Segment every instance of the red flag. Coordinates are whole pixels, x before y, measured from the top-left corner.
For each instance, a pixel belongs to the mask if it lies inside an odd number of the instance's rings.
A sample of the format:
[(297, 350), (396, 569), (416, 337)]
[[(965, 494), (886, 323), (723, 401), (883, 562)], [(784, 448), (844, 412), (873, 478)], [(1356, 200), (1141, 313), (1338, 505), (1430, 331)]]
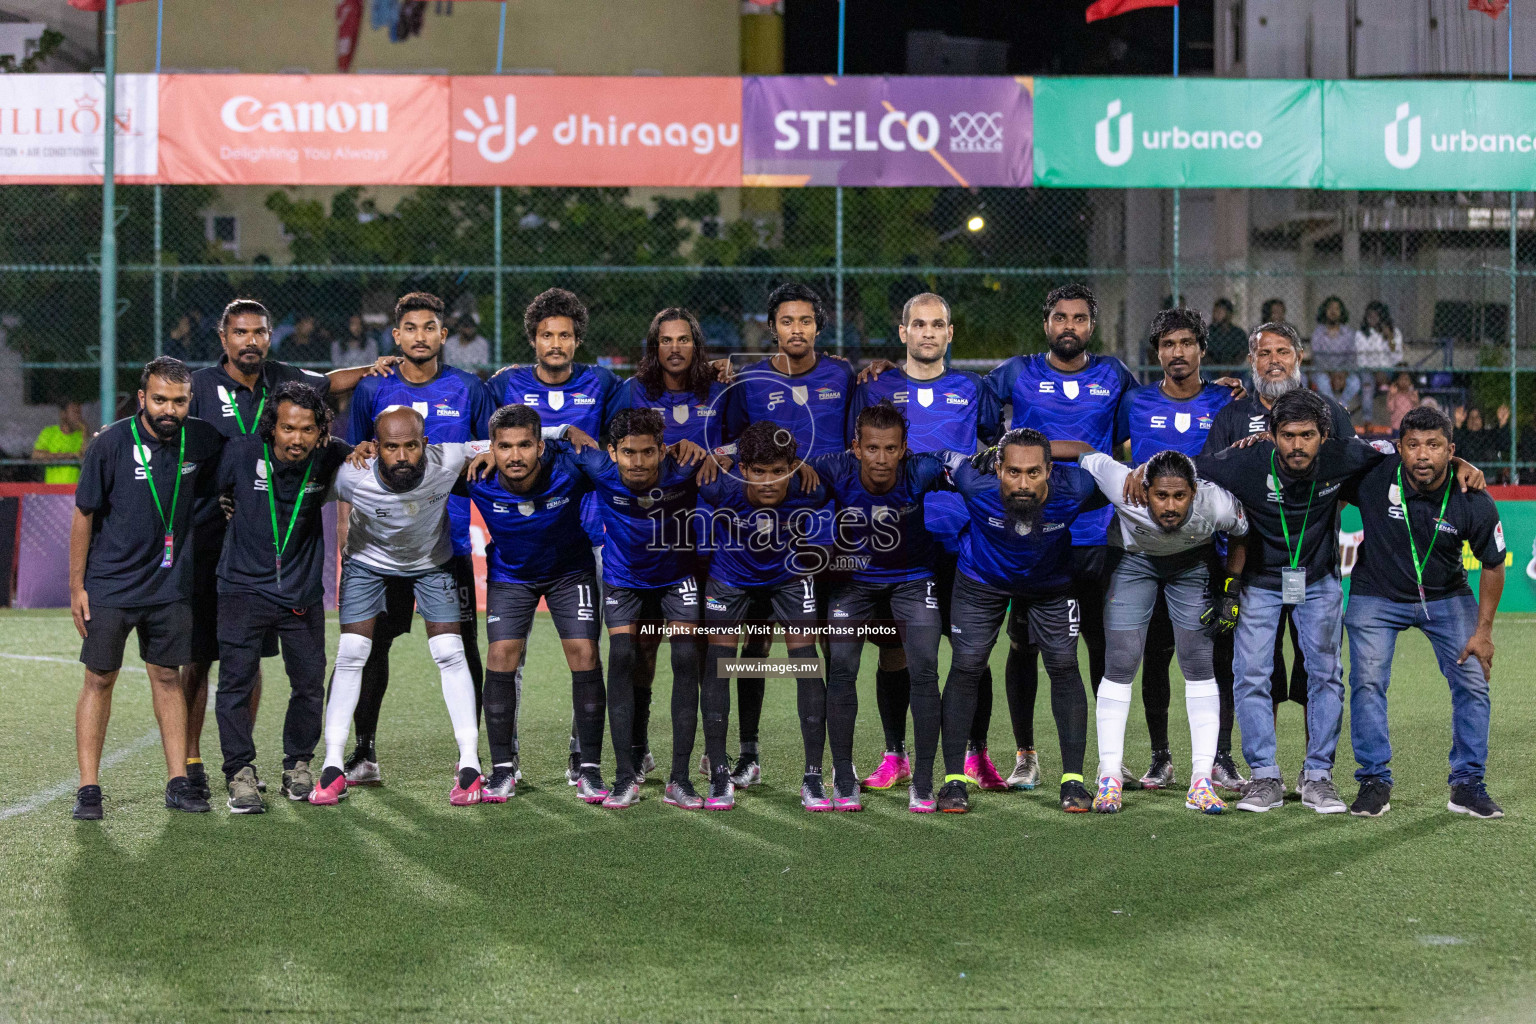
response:
[[(1178, 0), (1095, 0), (1086, 10), (1086, 21), (1090, 23), (1116, 16), (1135, 10), (1156, 7), (1178, 7)], [(1486, 2), (1496, 2), (1496, 0), (1486, 0)]]
[(1481, 11), (1496, 19), (1505, 10), (1509, 0), (1468, 0), (1468, 11)]
[(335, 9), (337, 28), (336, 49), (337, 71), (343, 73), (348, 72), (354, 56), (361, 24), (363, 11), (363, 0), (337, 0)]
[[(67, 0), (70, 6), (83, 11), (101, 12), (106, 8), (105, 0)], [(117, 0), (119, 6), (130, 3), (143, 2), (143, 0)]]

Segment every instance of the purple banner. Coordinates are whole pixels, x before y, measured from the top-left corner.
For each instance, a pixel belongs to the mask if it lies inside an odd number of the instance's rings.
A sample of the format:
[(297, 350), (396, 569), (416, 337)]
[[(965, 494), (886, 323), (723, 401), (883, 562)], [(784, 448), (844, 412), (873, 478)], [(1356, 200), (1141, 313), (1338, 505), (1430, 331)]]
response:
[(74, 508), (74, 495), (67, 493), (29, 493), (21, 497), (20, 522), (16, 568), (16, 608), (70, 608), (69, 563), (69, 537)]
[(743, 180), (746, 185), (781, 186), (1029, 186), (1032, 182), (1032, 79), (1025, 77), (777, 77), (746, 77), (743, 86)]

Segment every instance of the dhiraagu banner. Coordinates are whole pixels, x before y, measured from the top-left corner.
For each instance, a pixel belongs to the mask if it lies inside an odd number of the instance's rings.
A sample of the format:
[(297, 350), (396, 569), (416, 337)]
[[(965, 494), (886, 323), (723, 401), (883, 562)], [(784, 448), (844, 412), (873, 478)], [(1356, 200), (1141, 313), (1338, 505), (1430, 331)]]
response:
[[(1500, 612), (1536, 612), (1536, 500), (1505, 500), (1497, 497), (1496, 489), (1490, 489), (1496, 498), (1506, 545), (1505, 584), (1499, 607)], [(1349, 575), (1354, 566), (1357, 549), (1363, 536), (1361, 520), (1358, 510), (1346, 505), (1341, 516), (1339, 543), (1342, 569), (1347, 593)], [(1481, 564), (1464, 542), (1461, 559), (1474, 595), (1478, 593)], [(1529, 493), (1530, 487), (1517, 489)]]
[(1331, 81), (1324, 83), (1324, 187), (1332, 189), (1465, 190), (1528, 190), (1536, 188), (1536, 83), (1498, 82)]
[(1036, 78), (1034, 101), (1034, 183), (1039, 186), (1082, 187), (1318, 187), (1322, 181), (1322, 87), (1315, 81), (1130, 78)]

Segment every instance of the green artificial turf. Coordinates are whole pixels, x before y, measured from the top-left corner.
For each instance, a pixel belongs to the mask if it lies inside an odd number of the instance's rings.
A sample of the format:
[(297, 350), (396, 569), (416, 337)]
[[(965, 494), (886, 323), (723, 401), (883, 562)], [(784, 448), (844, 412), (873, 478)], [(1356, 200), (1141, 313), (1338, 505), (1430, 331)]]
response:
[[(638, 808), (613, 812), (583, 805), (563, 782), (570, 684), (546, 617), (537, 625), (524, 694), (524, 786), (508, 805), (452, 809), (446, 801), (455, 754), (435, 672), (420, 631), (398, 642), (378, 746), (386, 783), (331, 809), (290, 804), (279, 796), (282, 674), (273, 660), (258, 728), (259, 766), (273, 783), (265, 816), (231, 817), (217, 782), (212, 815), (176, 815), (162, 808), (163, 767), (143, 675), (124, 672), (106, 750), (128, 752), (104, 774), (107, 820), (80, 824), (69, 819), (78, 643), (65, 613), (6, 613), (0, 619), (0, 1020), (607, 1021), (835, 1020), (1182, 1021), (1527, 1019), (1536, 1012), (1532, 772), (1536, 713), (1528, 689), (1536, 653), (1526, 618), (1501, 618), (1489, 786), (1509, 817), (1475, 822), (1445, 812), (1450, 702), (1425, 640), (1411, 633), (1401, 642), (1391, 697), (1398, 785), (1386, 818), (1318, 817), (1293, 801), (1271, 814), (1204, 817), (1183, 808), (1182, 790), (1129, 794), (1120, 816), (1066, 815), (1055, 809), (1055, 785), (1030, 793), (980, 794), (966, 816), (907, 814), (905, 791), (867, 794), (865, 813), (807, 815), (797, 806), (800, 744), (791, 685), (771, 686), (762, 729), (767, 780), (725, 814), (682, 813), (659, 799), (670, 743), (664, 656), (650, 732), (662, 768)], [(864, 660), (858, 766), (872, 769), (880, 747), (871, 654)], [(1288, 705), (1281, 726), (1281, 763), (1289, 780), (1301, 765), (1300, 709)], [(1060, 772), (1045, 691), (1035, 723), (1048, 781)], [(1171, 730), (1180, 781), (1188, 783), (1188, 736), (1176, 683)], [(1003, 773), (1012, 766), (1006, 711), (1000, 691), (992, 733)], [(1128, 731), (1129, 765), (1144, 768), (1149, 751), (1138, 705)], [(1346, 730), (1337, 773), (1346, 801), (1355, 795)], [(204, 751), (217, 777), (217, 737), (210, 714)]]

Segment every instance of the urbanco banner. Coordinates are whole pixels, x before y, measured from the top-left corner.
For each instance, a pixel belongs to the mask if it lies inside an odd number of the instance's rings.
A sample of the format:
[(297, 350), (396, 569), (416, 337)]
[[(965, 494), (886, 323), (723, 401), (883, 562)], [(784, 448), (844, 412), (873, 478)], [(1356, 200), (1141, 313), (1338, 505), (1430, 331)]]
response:
[(695, 187), (741, 185), (741, 78), (490, 76), (466, 76), (451, 79), (452, 183), (462, 185)]
[(1322, 181), (1322, 90), (1319, 81), (1296, 81), (1106, 77), (1106, 78), (1036, 78), (1034, 102), (1034, 185), (1065, 187), (1318, 187)]
[(1528, 190), (1536, 188), (1536, 83), (1500, 82), (1331, 81), (1324, 83), (1324, 187), (1334, 189), (1463, 190)]
[(411, 185), (448, 184), (447, 78), (442, 76), (342, 75), (164, 75), (160, 87), (161, 134), (160, 157), (164, 181), (209, 184), (352, 185), (387, 184)]
[(744, 137), (742, 183), (749, 185), (802, 186), (1027, 186), (1031, 184), (1031, 79), (1000, 77), (871, 77), (781, 76), (745, 78), (742, 97)]
[[(0, 184), (52, 183), (57, 184), (100, 182), (104, 166), (105, 78), (100, 74), (0, 74)], [(157, 77), (149, 74), (118, 75), (115, 82), (115, 174), (127, 182), (152, 181), (158, 170), (159, 113)]]

